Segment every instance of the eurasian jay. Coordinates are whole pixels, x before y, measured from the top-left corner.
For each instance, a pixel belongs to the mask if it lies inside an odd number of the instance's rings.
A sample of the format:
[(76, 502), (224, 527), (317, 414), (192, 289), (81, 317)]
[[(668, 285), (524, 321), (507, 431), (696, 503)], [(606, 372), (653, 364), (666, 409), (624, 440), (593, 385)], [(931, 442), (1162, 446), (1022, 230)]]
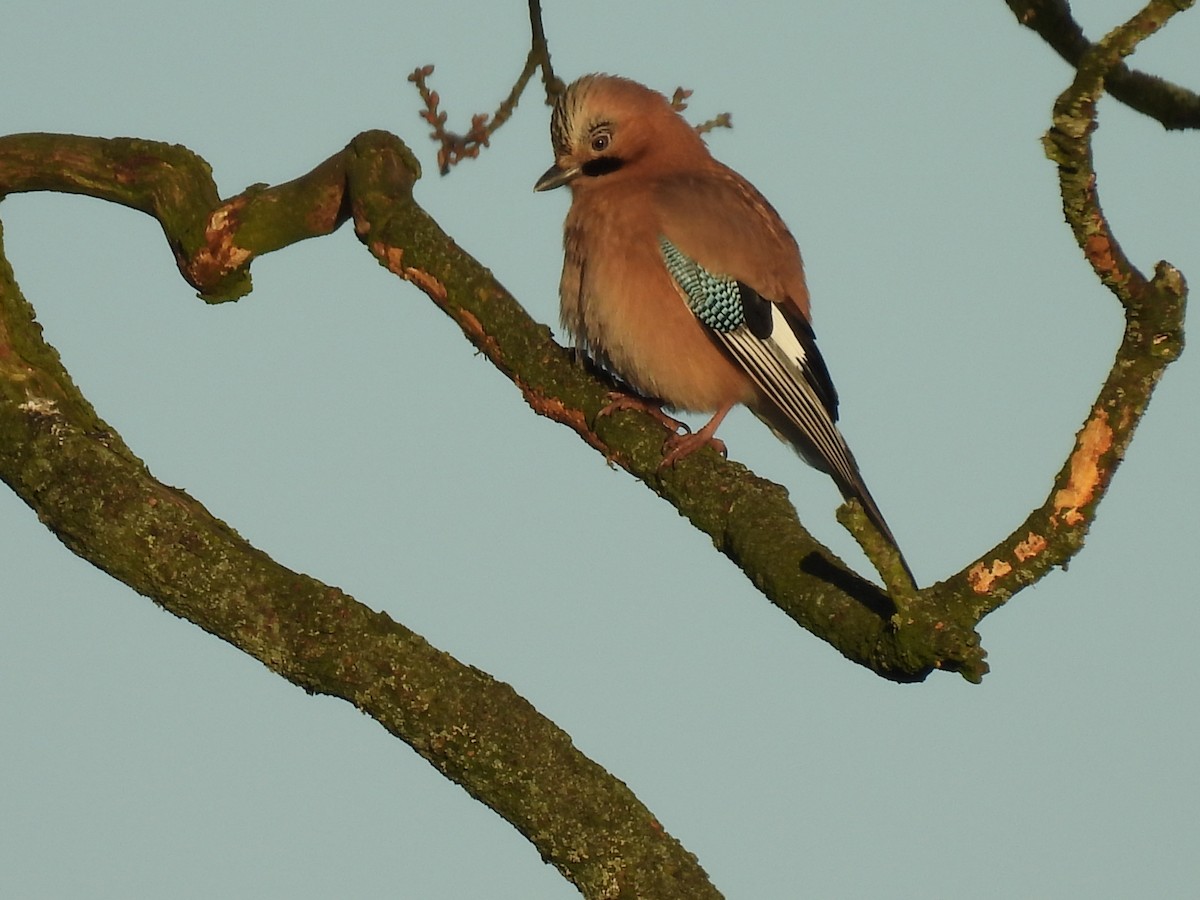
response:
[(683, 427), (660, 409), (715, 413), (697, 433), (674, 434), (667, 442), (663, 465), (672, 465), (707, 444), (725, 452), (714, 432), (733, 405), (742, 403), (813, 466), (830, 475), (845, 498), (857, 499), (879, 532), (896, 543), (836, 425), (838, 399), (809, 322), (809, 299), (798, 245), (775, 209), (746, 179), (713, 158), (701, 137), (662, 95), (630, 79), (597, 74), (580, 77), (560, 95), (553, 110), (550, 131), (556, 161), (534, 185), (537, 192), (569, 184), (573, 199), (564, 225), (564, 265), (560, 283), (561, 321), (583, 350), (645, 398), (620, 397), (601, 413), (634, 406), (653, 413), (674, 432)]

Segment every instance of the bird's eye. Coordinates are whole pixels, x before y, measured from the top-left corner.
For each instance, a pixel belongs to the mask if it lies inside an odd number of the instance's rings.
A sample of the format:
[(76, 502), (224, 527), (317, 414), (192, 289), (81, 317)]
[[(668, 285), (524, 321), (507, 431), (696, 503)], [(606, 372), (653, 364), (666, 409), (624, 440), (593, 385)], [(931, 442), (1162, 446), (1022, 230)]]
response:
[(591, 150), (595, 153), (602, 153), (609, 147), (611, 140), (610, 134), (606, 132), (601, 132), (594, 135), (591, 140)]

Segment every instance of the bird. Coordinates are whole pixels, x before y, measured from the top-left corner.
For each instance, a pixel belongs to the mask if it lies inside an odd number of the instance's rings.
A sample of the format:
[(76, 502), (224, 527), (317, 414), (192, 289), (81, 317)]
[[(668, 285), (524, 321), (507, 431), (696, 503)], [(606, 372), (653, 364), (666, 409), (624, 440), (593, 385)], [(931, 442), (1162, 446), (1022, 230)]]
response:
[[(568, 186), (572, 201), (564, 223), (560, 322), (581, 350), (637, 393), (616, 395), (600, 415), (634, 407), (653, 414), (673, 432), (665, 444), (663, 466), (672, 466), (706, 445), (726, 452), (715, 432), (733, 406), (744, 405), (813, 467), (830, 475), (844, 498), (857, 500), (876, 529), (895, 547), (910, 578), (912, 574), (838, 427), (838, 395), (817, 346), (810, 318), (810, 301), (799, 246), (778, 212), (748, 180), (713, 157), (702, 137), (664, 95), (632, 79), (594, 73), (575, 80), (556, 97), (549, 127), (555, 162), (534, 184), (537, 192)], [(713, 414), (694, 434), (664, 410)]]

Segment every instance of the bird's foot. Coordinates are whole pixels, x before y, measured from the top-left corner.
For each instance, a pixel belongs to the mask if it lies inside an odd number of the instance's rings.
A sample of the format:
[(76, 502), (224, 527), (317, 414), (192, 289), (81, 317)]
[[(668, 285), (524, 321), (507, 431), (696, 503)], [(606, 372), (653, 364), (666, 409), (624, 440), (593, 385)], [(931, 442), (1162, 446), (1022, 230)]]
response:
[(693, 453), (707, 446), (711, 447), (723, 456), (727, 457), (727, 449), (724, 442), (708, 433), (706, 428), (694, 434), (677, 434), (669, 438), (664, 445), (665, 456), (659, 465), (659, 469), (669, 468)]
[(733, 405), (722, 406), (703, 427), (694, 434), (674, 435), (668, 439), (664, 447), (665, 455), (658, 469), (671, 467), (681, 460), (706, 446), (711, 447), (724, 457), (728, 456), (725, 443), (715, 437), (715, 432)]
[[(614, 391), (609, 393), (610, 402), (598, 412), (597, 418), (607, 416), (622, 410), (634, 410), (643, 412), (654, 418), (668, 430), (677, 436), (690, 436), (691, 429), (684, 423), (666, 414), (662, 409), (660, 403), (622, 392)], [(682, 429), (683, 435), (679, 435)]]
[(609, 415), (620, 410), (635, 410), (643, 412), (653, 417), (672, 433), (663, 444), (664, 455), (658, 469), (670, 468), (693, 453), (707, 446), (711, 447), (723, 456), (727, 457), (726, 444), (714, 436), (715, 431), (730, 407), (724, 407), (698, 432), (693, 433), (687, 424), (668, 415), (661, 409), (661, 403), (626, 393), (613, 391), (609, 395), (611, 402), (599, 411), (597, 417)]

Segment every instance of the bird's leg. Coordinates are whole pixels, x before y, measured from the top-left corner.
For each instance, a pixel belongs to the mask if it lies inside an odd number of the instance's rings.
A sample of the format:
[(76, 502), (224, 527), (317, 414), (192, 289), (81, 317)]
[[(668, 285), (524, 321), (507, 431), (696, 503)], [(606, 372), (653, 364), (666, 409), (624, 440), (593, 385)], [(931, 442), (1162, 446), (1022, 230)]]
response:
[(733, 406), (729, 405), (718, 410), (706, 425), (694, 434), (676, 434), (669, 438), (664, 446), (666, 452), (659, 468), (670, 467), (705, 446), (710, 446), (723, 456), (728, 456), (724, 442), (714, 437), (715, 432), (726, 415)]
[(649, 400), (630, 394), (618, 391), (609, 392), (610, 403), (598, 412), (597, 418), (607, 416), (622, 410), (634, 410), (643, 412), (653, 417), (669, 431), (678, 436), (681, 429), (685, 434), (690, 434), (691, 430), (687, 424), (675, 419), (663, 412), (661, 402)]
[(687, 424), (670, 416), (663, 411), (661, 402), (650, 400), (631, 394), (615, 391), (609, 393), (611, 402), (599, 411), (597, 417), (606, 416), (621, 410), (635, 410), (643, 412), (653, 417), (672, 433), (663, 444), (664, 456), (659, 469), (670, 467), (705, 446), (710, 446), (723, 456), (727, 456), (725, 443), (713, 435), (732, 406), (727, 406), (719, 410), (700, 431), (693, 433)]

